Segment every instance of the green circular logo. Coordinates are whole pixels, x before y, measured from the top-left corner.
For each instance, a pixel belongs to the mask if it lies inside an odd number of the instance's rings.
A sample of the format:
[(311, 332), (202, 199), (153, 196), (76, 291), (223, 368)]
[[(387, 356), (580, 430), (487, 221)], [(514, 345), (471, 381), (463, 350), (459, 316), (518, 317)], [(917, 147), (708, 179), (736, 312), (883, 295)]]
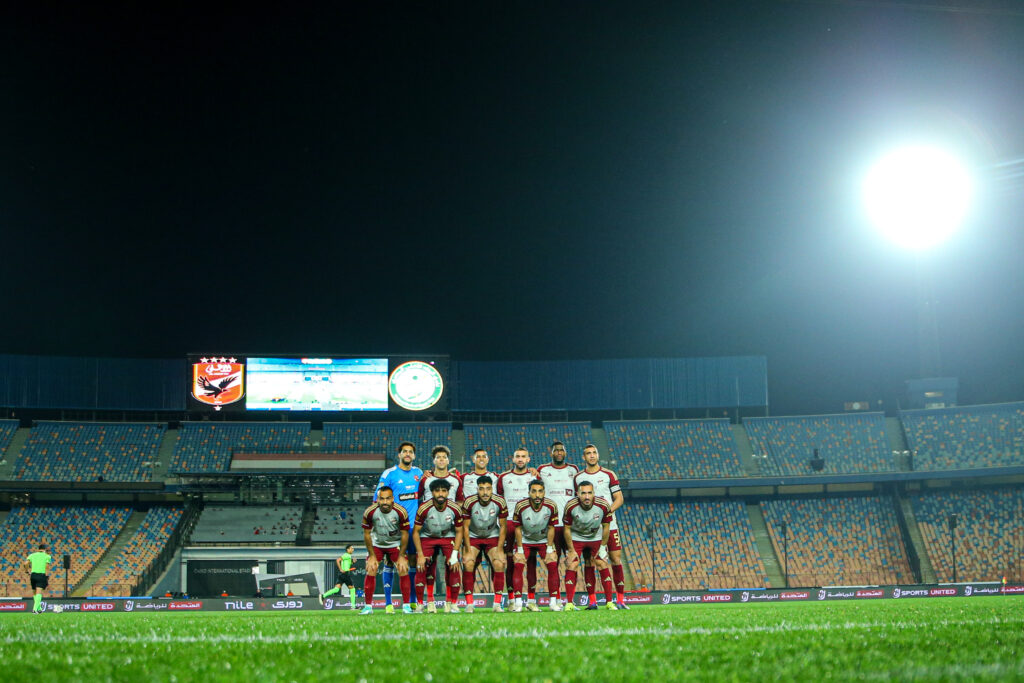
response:
[(420, 361), (410, 361), (400, 365), (391, 373), (389, 381), (389, 392), (393, 401), (402, 408), (415, 411), (428, 409), (436, 404), (441, 398), (444, 386), (442, 377), (438, 370), (428, 363)]

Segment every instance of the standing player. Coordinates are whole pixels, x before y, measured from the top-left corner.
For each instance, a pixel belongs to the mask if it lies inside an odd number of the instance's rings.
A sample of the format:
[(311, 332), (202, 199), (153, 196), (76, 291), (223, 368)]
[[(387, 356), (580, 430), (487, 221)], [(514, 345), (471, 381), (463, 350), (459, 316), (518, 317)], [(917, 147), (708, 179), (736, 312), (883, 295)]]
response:
[(334, 587), (319, 596), (320, 603), (324, 604), (324, 598), (329, 597), (340, 592), (343, 585), (347, 585), (349, 590), (350, 604), (351, 609), (355, 608), (356, 596), (352, 574), (353, 558), (352, 553), (354, 550), (354, 545), (347, 545), (342, 556), (336, 559), (336, 564), (339, 570), (338, 581)]
[[(511, 469), (502, 473), (498, 478), (496, 488), (498, 496), (503, 497), (509, 510), (514, 510), (519, 502), (528, 498), (530, 482), (537, 477), (529, 471), (530, 453), (525, 447), (519, 447), (514, 451), (512, 459), (513, 465)], [(513, 600), (513, 568), (512, 555), (515, 547), (514, 542), (514, 530), (510, 519), (507, 528), (504, 552), (506, 556), (506, 572), (505, 583), (508, 594), (509, 601)]]
[[(612, 575), (616, 591), (616, 606), (620, 609), (629, 609), (625, 604), (624, 577), (621, 554), (622, 548), (619, 535), (615, 511), (622, 506), (624, 499), (616, 473), (600, 466), (598, 448), (592, 444), (586, 444), (583, 453), (585, 467), (583, 471), (576, 475), (576, 482), (587, 480), (593, 484), (595, 496), (609, 502), (612, 515), (608, 545)], [(588, 562), (585, 571), (585, 579), (589, 594), (596, 598), (596, 594), (589, 590), (595, 583), (594, 567)]]
[[(432, 482), (439, 479), (447, 482), (449, 486), (449, 499), (457, 504), (461, 504), (465, 497), (461, 475), (455, 470), (449, 469), (451, 457), (450, 449), (443, 445), (437, 445), (431, 449), (431, 456), (434, 463), (434, 468), (425, 472), (421, 480), (419, 489), (420, 505), (431, 501), (432, 497), (429, 486)], [(433, 573), (426, 578), (429, 593), (433, 596), (434, 586), (437, 578)]]
[[(576, 496), (575, 478), (579, 470), (577, 466), (566, 463), (567, 452), (564, 443), (556, 440), (551, 445), (550, 452), (551, 462), (540, 466), (538, 470), (538, 477), (544, 481), (547, 497), (556, 503), (559, 514), (559, 520), (556, 532), (556, 549), (559, 559), (566, 555), (568, 548), (565, 544), (565, 538), (562, 527), (562, 520), (566, 504)], [(536, 583), (536, 570), (535, 565), (528, 565), (528, 596), (530, 601), (534, 601), (534, 594)]]
[(468, 473), (462, 475), (462, 483), (464, 494), (471, 495), (477, 493), (477, 484), (479, 477), (486, 476), (492, 480), (492, 484), (496, 486), (497, 479), (498, 475), (488, 469), (489, 457), (487, 451), (481, 447), (474, 450), (472, 458), (474, 466), (473, 470)]
[[(419, 506), (419, 485), (424, 473), (421, 469), (412, 465), (416, 455), (415, 445), (404, 440), (398, 447), (398, 464), (384, 471), (381, 476), (376, 489), (378, 492), (384, 485), (392, 489), (397, 504), (405, 509), (411, 525)], [(391, 606), (394, 568), (386, 565), (383, 572), (385, 603)], [(410, 544), (406, 550), (410, 565), (409, 573), (411, 582), (415, 581), (415, 547), (411, 545), (411, 527), (410, 529)], [(412, 603), (417, 612), (422, 609), (413, 595)]]
[[(413, 541), (417, 551), (418, 574), (415, 586), (418, 597), (422, 603), (424, 589), (427, 585), (426, 577), (433, 574), (436, 553), (440, 551), (446, 562), (446, 593), (445, 613), (458, 612), (457, 601), (460, 583), (458, 548), (462, 546), (463, 526), (463, 514), (458, 505), (449, 500), (449, 483), (443, 479), (436, 479), (430, 483), (431, 502), (422, 504), (417, 513), (413, 529)], [(427, 598), (427, 612), (436, 613), (432, 583), (430, 583)]]
[(437, 445), (432, 449), (431, 454), (434, 464), (434, 468), (425, 472), (420, 482), (419, 491), (419, 501), (421, 505), (432, 500), (432, 496), (430, 492), (430, 484), (437, 479), (445, 480), (449, 487), (449, 499), (459, 504), (465, 499), (461, 476), (455, 471), (449, 469), (451, 456), (450, 449), (443, 445)]
[[(545, 496), (545, 487), (542, 480), (536, 479), (530, 482), (528, 499), (518, 502), (512, 517), (512, 525), (514, 529), (515, 543), (513, 586), (515, 594), (514, 611), (521, 611), (522, 605), (523, 569), (529, 559), (539, 556), (545, 563), (548, 573), (549, 608), (553, 611), (561, 611), (560, 600), (560, 583), (557, 554), (554, 546), (558, 514), (556, 504)], [(527, 602), (528, 611), (540, 611), (536, 604)]]
[[(567, 604), (571, 604), (574, 597), (579, 562), (583, 559), (593, 562), (599, 571), (604, 588), (608, 609), (616, 610), (615, 597), (607, 560), (608, 556), (607, 546), (610, 530), (611, 514), (609, 504), (604, 500), (595, 496), (593, 484), (587, 480), (581, 480), (578, 484), (578, 497), (571, 500), (566, 506), (563, 516), (565, 540), (570, 547), (566, 575)], [(588, 609), (597, 609), (596, 596), (591, 598)]]
[(504, 499), (493, 495), (493, 484), (490, 476), (482, 475), (476, 479), (478, 493), (467, 498), (464, 504), (464, 536), (465, 546), (463, 560), (464, 567), (462, 576), (467, 605), (466, 612), (471, 614), (474, 610), (474, 600), (473, 591), (477, 558), (482, 553), (489, 558), (493, 573), (494, 604), (493, 611), (502, 612), (501, 600), (504, 589), (505, 565), (504, 544), (507, 531), (508, 511)]
[[(409, 544), (409, 524), (408, 515), (404, 507), (395, 504), (393, 491), (390, 487), (384, 486), (377, 491), (377, 502), (368, 507), (363, 516), (362, 526), (365, 546), (367, 550), (366, 573), (364, 584), (364, 607), (359, 614), (365, 615), (372, 614), (378, 564), (386, 558), (398, 570), (404, 613), (411, 613), (409, 565), (405, 549)], [(384, 609), (388, 615), (394, 613), (393, 605), (389, 601)]]
[(41, 603), (43, 591), (48, 587), (47, 566), (53, 559), (46, 551), (47, 547), (45, 543), (40, 543), (37, 551), (28, 555), (24, 565), (26, 571), (30, 572), (30, 585), (34, 592), (33, 597), (33, 613), (42, 613)]

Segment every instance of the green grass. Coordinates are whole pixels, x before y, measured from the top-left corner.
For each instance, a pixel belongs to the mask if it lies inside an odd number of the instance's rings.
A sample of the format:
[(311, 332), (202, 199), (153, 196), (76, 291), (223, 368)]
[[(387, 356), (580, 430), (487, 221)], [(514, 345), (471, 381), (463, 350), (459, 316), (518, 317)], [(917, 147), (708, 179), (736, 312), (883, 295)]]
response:
[(349, 612), (272, 613), (0, 615), (0, 677), (6, 681), (130, 680), (205, 681), (434, 681), (479, 679), (483, 681), (561, 680), (818, 680), (823, 678), (873, 680), (1024, 680), (1024, 598), (984, 597), (979, 598), (653, 607), (637, 607), (628, 612), (601, 612), (449, 615), (374, 615), (365, 618)]

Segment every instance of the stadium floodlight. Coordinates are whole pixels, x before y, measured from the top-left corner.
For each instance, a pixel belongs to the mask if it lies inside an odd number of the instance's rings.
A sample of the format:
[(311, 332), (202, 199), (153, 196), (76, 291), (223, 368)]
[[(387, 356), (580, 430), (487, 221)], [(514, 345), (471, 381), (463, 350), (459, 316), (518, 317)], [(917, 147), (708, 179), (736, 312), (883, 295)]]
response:
[(952, 235), (966, 217), (973, 191), (973, 184), (969, 172), (954, 156), (940, 149), (926, 146), (908, 146), (896, 150), (883, 157), (867, 173), (863, 186), (863, 198), (868, 216), (880, 231), (895, 243), (910, 249), (925, 249), (939, 244)]

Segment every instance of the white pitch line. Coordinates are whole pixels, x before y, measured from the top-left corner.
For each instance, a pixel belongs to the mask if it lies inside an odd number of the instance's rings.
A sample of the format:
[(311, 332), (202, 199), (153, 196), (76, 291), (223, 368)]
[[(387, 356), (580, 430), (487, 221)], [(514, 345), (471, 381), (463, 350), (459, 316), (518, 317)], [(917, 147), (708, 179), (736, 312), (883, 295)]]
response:
[[(610, 628), (558, 630), (531, 629), (527, 631), (514, 631), (503, 628), (460, 633), (329, 634), (304, 632), (275, 635), (265, 635), (261, 632), (249, 635), (218, 634), (199, 636), (181, 635), (162, 635), (152, 629), (148, 635), (123, 635), (119, 634), (99, 635), (67, 633), (60, 634), (32, 633), (21, 631), (0, 637), (0, 643), (7, 644), (23, 643), (40, 644), (44, 643), (79, 644), (112, 643), (129, 644), (158, 643), (181, 644), (204, 643), (251, 644), (285, 644), (315, 642), (349, 643), (354, 642), (382, 642), (467, 639), (474, 640), (511, 639), (566, 638), (602, 636), (629, 636), (662, 637), (727, 635), (744, 635), (748, 634), (864, 630), (874, 629), (919, 630), (921, 623), (898, 621), (894, 622), (873, 621), (807, 624), (783, 623), (763, 626), (727, 627)], [(928, 626), (952, 626), (1024, 624), (1024, 614), (1018, 619), (989, 618), (985, 619), (943, 620), (933, 622)]]

